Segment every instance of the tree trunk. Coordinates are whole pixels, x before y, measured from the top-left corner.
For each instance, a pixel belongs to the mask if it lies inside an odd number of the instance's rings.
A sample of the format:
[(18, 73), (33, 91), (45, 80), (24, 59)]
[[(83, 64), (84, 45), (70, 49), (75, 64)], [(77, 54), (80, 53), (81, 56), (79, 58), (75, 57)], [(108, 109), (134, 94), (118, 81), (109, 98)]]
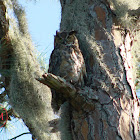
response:
[[(79, 104), (80, 110), (79, 112), (72, 108), (71, 118), (70, 122), (71, 126), (71, 130), (72, 136), (74, 140), (111, 140), (112, 138), (116, 140), (136, 140), (139, 136), (138, 132), (139, 124), (139, 106), (138, 99), (136, 95), (135, 87), (133, 78), (132, 73), (133, 66), (132, 61), (131, 50), (133, 39), (131, 36), (131, 32), (126, 29), (125, 27), (121, 27), (121, 23), (118, 21), (117, 17), (111, 10), (109, 5), (106, 1), (98, 0), (100, 1), (84, 0), (71, 0), (67, 1), (61, 0), (62, 12), (62, 16), (60, 28), (61, 31), (67, 30), (65, 31), (75, 30), (78, 32), (77, 36), (79, 41), (80, 47), (85, 60), (87, 72), (87, 80), (85, 89), (86, 91), (86, 87), (90, 87), (91, 94), (95, 94), (98, 98), (98, 100), (93, 100), (94, 106), (95, 104), (95, 109), (91, 108), (84, 110), (84, 106)], [(66, 136), (62, 139), (67, 139)], [(88, 96), (90, 97), (90, 93)]]

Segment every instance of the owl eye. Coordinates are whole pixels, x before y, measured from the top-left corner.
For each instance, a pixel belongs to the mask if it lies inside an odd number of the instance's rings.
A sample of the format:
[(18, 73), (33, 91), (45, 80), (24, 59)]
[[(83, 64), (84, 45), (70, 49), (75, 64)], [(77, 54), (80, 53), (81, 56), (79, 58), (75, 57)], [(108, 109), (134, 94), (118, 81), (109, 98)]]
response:
[(55, 43), (58, 43), (59, 44), (63, 42), (63, 41), (60, 37), (56, 36), (55, 39)]
[(67, 38), (68, 41), (73, 41), (73, 36), (71, 35), (70, 34)]

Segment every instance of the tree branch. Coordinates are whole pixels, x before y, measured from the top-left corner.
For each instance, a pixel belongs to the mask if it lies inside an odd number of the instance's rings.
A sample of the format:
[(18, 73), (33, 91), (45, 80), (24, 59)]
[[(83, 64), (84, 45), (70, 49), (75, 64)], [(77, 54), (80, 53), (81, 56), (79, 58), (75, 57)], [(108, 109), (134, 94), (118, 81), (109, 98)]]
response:
[(27, 133), (23, 133), (11, 139), (7, 139), (10, 140), (14, 140), (19, 137), (26, 134), (32, 134), (29, 132), (25, 132)]
[(66, 81), (66, 80), (58, 76), (56, 76), (50, 73), (46, 74), (44, 74), (43, 73), (42, 78), (38, 78), (37, 80), (42, 83), (53, 89), (57, 92), (59, 92), (64, 93), (64, 97), (71, 96), (71, 97), (75, 97), (76, 90), (74, 86), (67, 82)]
[[(38, 81), (44, 84), (53, 89), (57, 92), (57, 94), (61, 93), (71, 104), (76, 110), (78, 110), (82, 108), (84, 110), (91, 109), (89, 110), (94, 110), (94, 102), (92, 101), (97, 101), (98, 99), (98, 98), (93, 90), (88, 87), (83, 87), (85, 88), (81, 89), (78, 87), (77, 89), (71, 84), (67, 82), (66, 81), (66, 80), (58, 76), (56, 76), (50, 73), (46, 73), (48, 74), (43, 74), (41, 78), (36, 78)], [(90, 95), (90, 96), (87, 95), (91, 94)]]

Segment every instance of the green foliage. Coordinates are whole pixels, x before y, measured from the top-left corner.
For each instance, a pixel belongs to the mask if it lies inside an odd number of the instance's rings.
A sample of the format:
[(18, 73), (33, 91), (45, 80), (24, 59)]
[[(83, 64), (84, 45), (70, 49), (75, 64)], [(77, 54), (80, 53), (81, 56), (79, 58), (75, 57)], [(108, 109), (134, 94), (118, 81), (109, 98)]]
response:
[[(7, 126), (7, 122), (11, 121), (11, 116), (13, 116), (12, 114), (13, 114), (13, 109), (10, 108), (9, 105), (6, 105), (7, 103), (3, 104), (3, 106), (0, 106), (0, 116), (2, 114), (1, 118), (0, 118), (0, 126), (4, 125), (3, 127), (5, 128), (7, 128), (8, 126)], [(3, 107), (4, 106), (4, 107)], [(5, 124), (5, 125), (4, 124)]]
[(43, 53), (38, 53), (37, 59), (40, 65), (42, 70), (45, 72), (47, 72), (48, 68), (48, 65), (46, 63), (46, 59)]

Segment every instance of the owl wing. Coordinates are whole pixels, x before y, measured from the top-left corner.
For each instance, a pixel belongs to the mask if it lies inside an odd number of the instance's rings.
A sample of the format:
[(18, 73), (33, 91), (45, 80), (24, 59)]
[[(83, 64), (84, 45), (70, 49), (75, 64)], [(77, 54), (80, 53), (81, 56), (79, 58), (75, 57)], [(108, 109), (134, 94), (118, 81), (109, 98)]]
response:
[(85, 81), (87, 77), (86, 69), (84, 59), (80, 49), (78, 48), (80, 47), (75, 46), (71, 48), (75, 49), (74, 50), (74, 52), (72, 53), (74, 53), (76, 57), (74, 59), (75, 65), (74, 63), (77, 73), (76, 75), (75, 73), (75, 78), (77, 78), (77, 81), (76, 79), (74, 85), (76, 86), (80, 86), (80, 87), (84, 86), (85, 82)]
[[(59, 49), (54, 49), (51, 55), (50, 59), (48, 72), (53, 74), (57, 76), (60, 76), (60, 68), (62, 56), (61, 53), (63, 52)], [(52, 89), (51, 88), (52, 96), (51, 105), (54, 111), (54, 112), (58, 112), (59, 109), (62, 104), (66, 101), (64, 97), (63, 97), (61, 93), (54, 92), (56, 91)]]
[(58, 54), (60, 54), (60, 50), (58, 49), (54, 49), (50, 57), (49, 63), (49, 67), (48, 72), (54, 74), (55, 75), (59, 75), (60, 67), (61, 60), (61, 56)]

